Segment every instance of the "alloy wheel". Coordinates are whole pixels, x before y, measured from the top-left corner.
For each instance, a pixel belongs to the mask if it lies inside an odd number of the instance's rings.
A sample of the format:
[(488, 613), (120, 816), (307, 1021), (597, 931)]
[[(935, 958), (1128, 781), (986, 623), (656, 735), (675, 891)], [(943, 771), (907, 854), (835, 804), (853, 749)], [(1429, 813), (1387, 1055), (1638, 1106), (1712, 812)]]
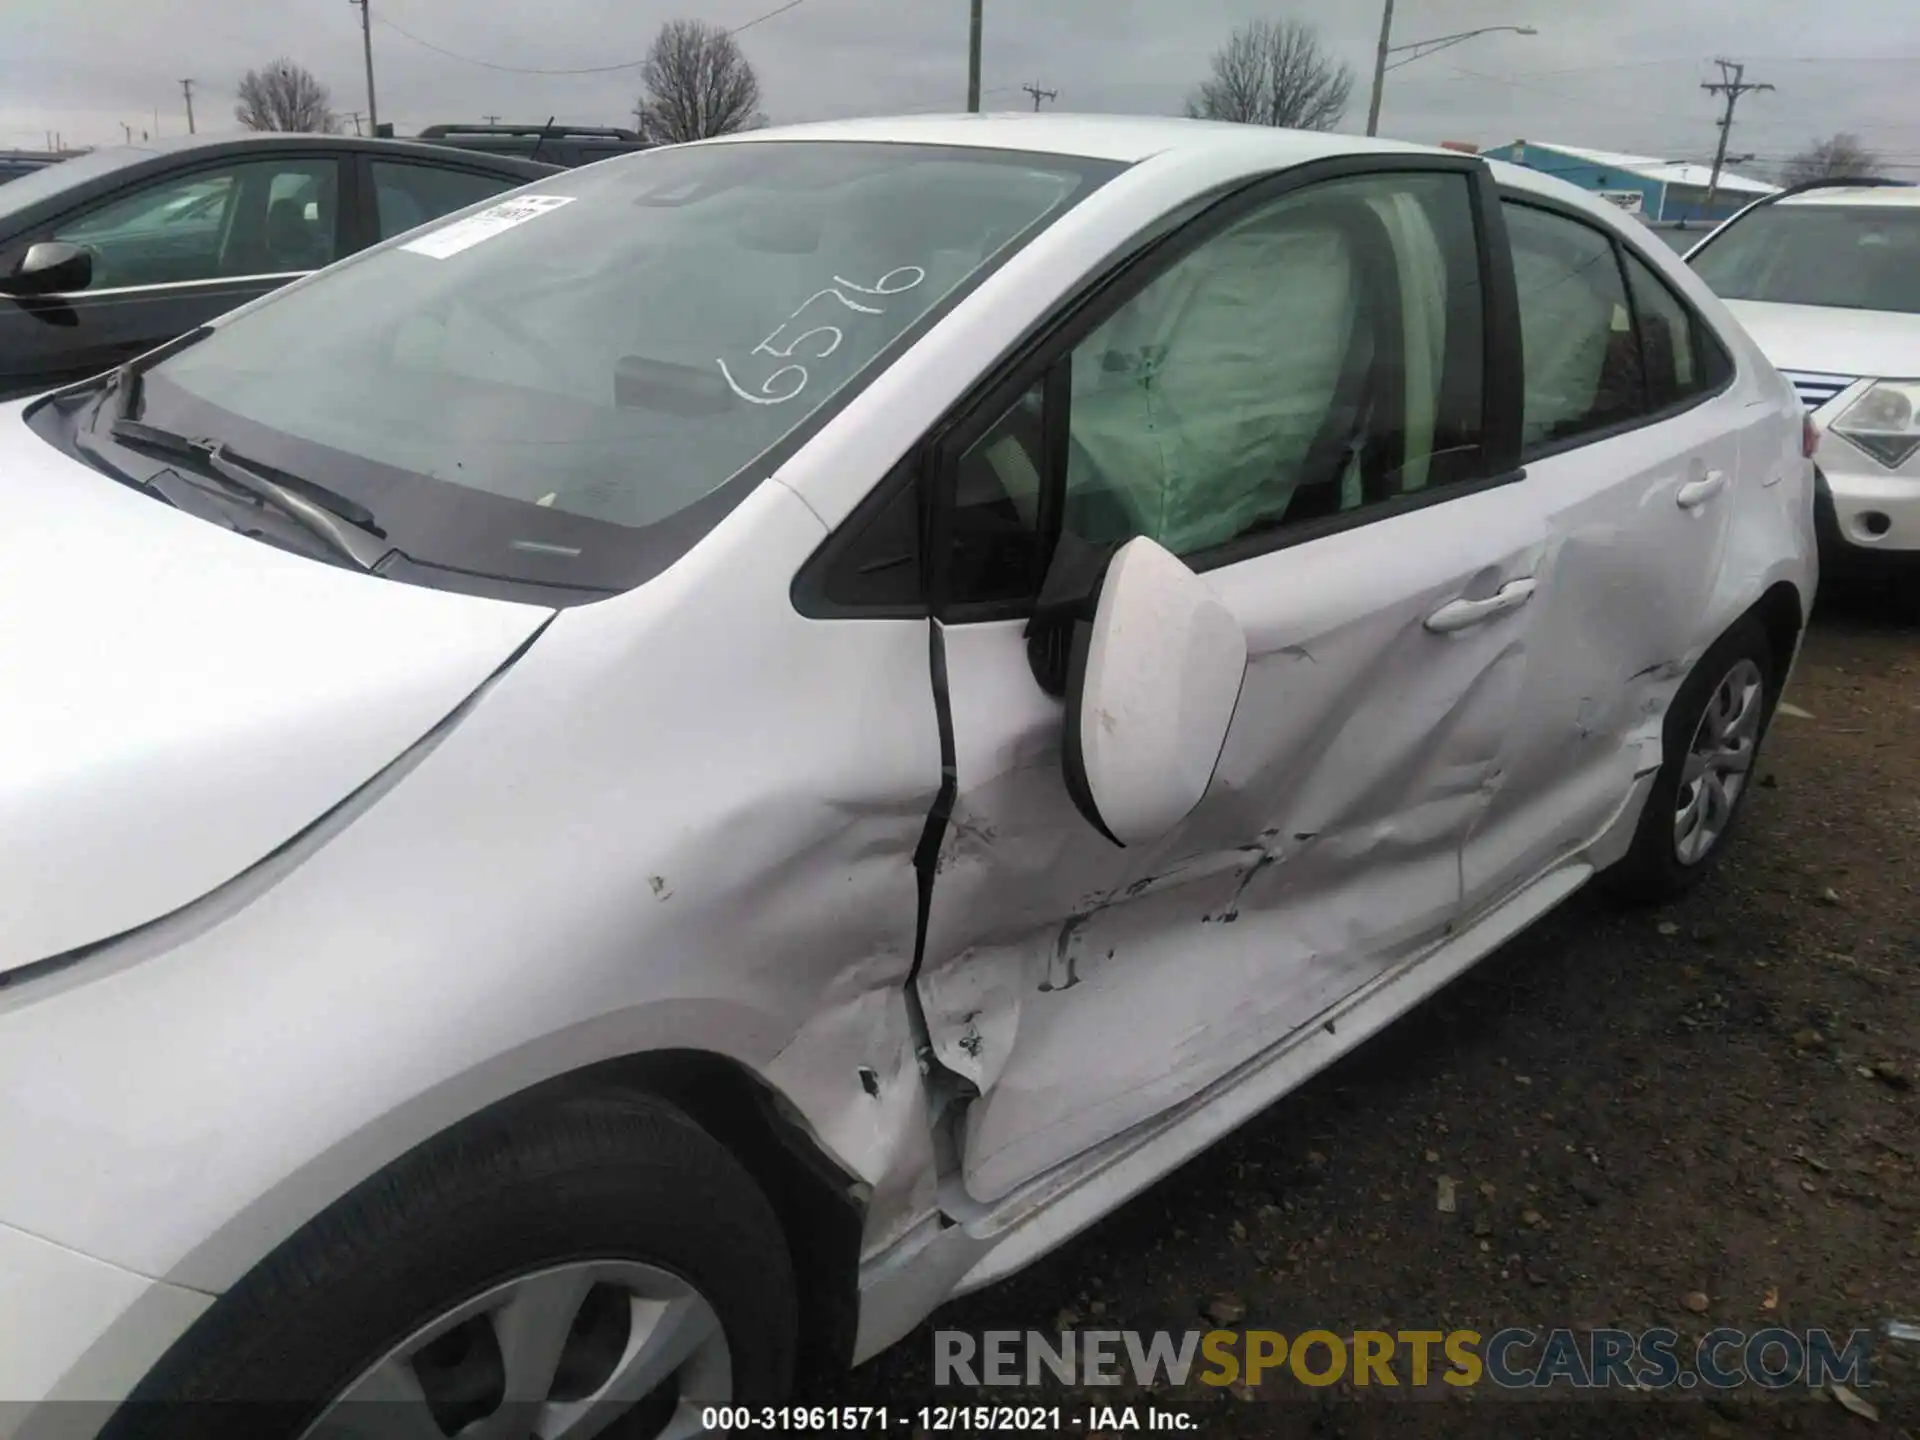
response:
[(1676, 800), (1674, 827), (1675, 855), (1682, 865), (1696, 865), (1710, 853), (1725, 834), (1747, 782), (1759, 740), (1765, 702), (1764, 677), (1753, 659), (1743, 658), (1736, 662), (1713, 690), (1689, 747)]
[(570, 1263), (512, 1279), (442, 1313), (402, 1341), (353, 1381), (306, 1432), (302, 1440), (583, 1440), (606, 1433), (663, 1440), (702, 1434), (701, 1410), (732, 1399), (732, 1364), (723, 1329), (713, 1306), (682, 1278), (652, 1266), (623, 1260)]

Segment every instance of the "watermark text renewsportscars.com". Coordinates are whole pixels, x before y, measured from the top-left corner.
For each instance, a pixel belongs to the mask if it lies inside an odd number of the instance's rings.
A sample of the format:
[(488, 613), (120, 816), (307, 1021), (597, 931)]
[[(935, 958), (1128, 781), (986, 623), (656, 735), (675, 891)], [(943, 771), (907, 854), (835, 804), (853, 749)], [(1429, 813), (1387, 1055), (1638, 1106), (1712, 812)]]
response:
[(1871, 1385), (1873, 1332), (1774, 1327), (1751, 1330), (1717, 1328), (1695, 1342), (1666, 1327), (1645, 1330), (1508, 1327), (1488, 1333), (1465, 1329), (1334, 1332), (1320, 1328), (1293, 1333), (1261, 1329), (1172, 1332), (1131, 1330), (934, 1332), (933, 1381), (936, 1386), (1100, 1385), (1322, 1388), (1340, 1383), (1379, 1392), (1413, 1392), (1436, 1386), (1519, 1392), (1608, 1390), (1646, 1393), (1727, 1390), (1750, 1385), (1772, 1390), (1840, 1384), (1856, 1391)]

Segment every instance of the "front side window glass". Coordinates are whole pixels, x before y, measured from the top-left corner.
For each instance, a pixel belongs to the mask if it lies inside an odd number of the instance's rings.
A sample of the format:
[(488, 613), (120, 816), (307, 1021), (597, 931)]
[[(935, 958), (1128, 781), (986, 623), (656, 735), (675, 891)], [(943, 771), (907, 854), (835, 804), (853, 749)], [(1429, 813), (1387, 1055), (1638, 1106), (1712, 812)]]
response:
[(1482, 307), (1468, 181), (1460, 175), (1386, 176), (1336, 182), (1281, 199), (1212, 239), (1170, 268), (1096, 330), (1073, 354), (1064, 525), (1082, 538), (1103, 541), (1145, 534), (1186, 557), (1250, 536), (1382, 503), (1476, 473), (1481, 417)]
[(298, 272), (321, 267), (335, 259), (335, 163), (327, 159), (249, 162), (160, 181), (110, 201), (55, 227), (47, 238), (81, 245), (93, 255), (92, 290)]

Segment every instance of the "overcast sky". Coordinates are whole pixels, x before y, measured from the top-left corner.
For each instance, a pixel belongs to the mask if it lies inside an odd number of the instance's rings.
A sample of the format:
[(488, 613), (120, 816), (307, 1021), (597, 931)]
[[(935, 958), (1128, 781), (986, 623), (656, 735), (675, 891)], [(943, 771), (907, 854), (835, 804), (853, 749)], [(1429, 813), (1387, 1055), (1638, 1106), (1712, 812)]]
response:
[[(1748, 62), (1748, 78), (1779, 86), (1741, 101), (1733, 149), (1760, 157), (1744, 168), (1763, 170), (1815, 137), (1851, 129), (1908, 177), (1920, 178), (1920, 4), (1905, 0), (1620, 0), (1399, 0), (1395, 42), (1409, 42), (1485, 25), (1534, 25), (1539, 36), (1488, 35), (1390, 73), (1381, 133), (1417, 140), (1552, 141), (1680, 159), (1711, 159), (1718, 102), (1698, 88), (1717, 54)], [(284, 54), (318, 73), (342, 113), (366, 109), (358, 11), (346, 0), (0, 0), (7, 40), (0, 50), (0, 146), (39, 147), (54, 130), (70, 145), (118, 143), (124, 125), (169, 136), (185, 131), (179, 78), (193, 76), (199, 130), (232, 129), (233, 86), (244, 69)], [(637, 70), (570, 76), (508, 73), (440, 54), (393, 28), (469, 59), (528, 69), (575, 69), (640, 59), (658, 23), (683, 14), (730, 26), (747, 23), (779, 0), (544, 0), (532, 5), (492, 5), (483, 0), (372, 0), (379, 111), (405, 135), (428, 123), (484, 118), (630, 124)], [(1028, 108), (1023, 81), (1059, 91), (1058, 109), (1174, 113), (1231, 27), (1248, 19), (1291, 15), (1317, 25), (1328, 48), (1358, 72), (1345, 129), (1363, 130), (1379, 0), (985, 0), (984, 108)], [(741, 34), (774, 123), (835, 115), (964, 109), (967, 0), (805, 0)]]

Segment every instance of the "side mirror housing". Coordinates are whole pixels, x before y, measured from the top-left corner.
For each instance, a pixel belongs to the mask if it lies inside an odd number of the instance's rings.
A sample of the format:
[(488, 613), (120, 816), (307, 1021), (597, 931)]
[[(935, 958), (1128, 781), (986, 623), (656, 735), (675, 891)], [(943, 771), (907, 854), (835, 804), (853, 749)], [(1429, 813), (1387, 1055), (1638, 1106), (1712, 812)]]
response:
[(68, 242), (50, 241), (33, 243), (11, 274), (0, 278), (0, 293), (22, 296), (50, 295), (85, 289), (92, 280), (92, 255), (88, 250)]
[(1099, 590), (1093, 620), (1075, 624), (1068, 676), (1063, 754), (1068, 790), (1087, 819), (1121, 846), (1151, 841), (1168, 833), (1200, 803), (1213, 777), (1237, 704), (1246, 669), (1247, 642), (1238, 622), (1205, 581), (1155, 541), (1142, 537), (1127, 542), (1113, 556)]

